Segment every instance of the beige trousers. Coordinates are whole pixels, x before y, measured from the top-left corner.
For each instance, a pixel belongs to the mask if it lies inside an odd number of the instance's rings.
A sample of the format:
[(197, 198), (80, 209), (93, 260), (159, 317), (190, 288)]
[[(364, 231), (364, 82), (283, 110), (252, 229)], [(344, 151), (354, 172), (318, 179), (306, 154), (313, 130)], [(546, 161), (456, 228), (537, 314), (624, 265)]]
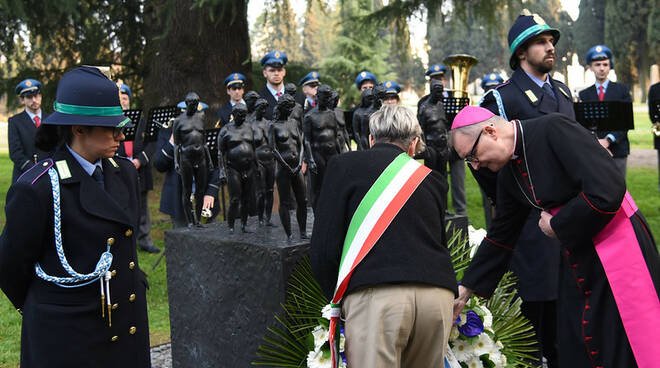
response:
[(448, 289), (420, 284), (384, 284), (379, 286), (361, 288), (350, 293), (342, 302), (342, 314), (345, 319), (346, 355), (348, 366), (353, 368), (444, 368), (444, 357), (452, 323), (452, 312), (454, 293)]

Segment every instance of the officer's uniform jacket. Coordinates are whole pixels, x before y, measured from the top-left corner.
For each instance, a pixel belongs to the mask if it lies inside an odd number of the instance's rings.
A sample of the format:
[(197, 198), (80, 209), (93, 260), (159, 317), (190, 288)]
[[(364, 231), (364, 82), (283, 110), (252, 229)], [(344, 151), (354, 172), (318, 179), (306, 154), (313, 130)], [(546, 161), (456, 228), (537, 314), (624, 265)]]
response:
[[(518, 277), (518, 289), (523, 301), (540, 301), (556, 299), (558, 294), (559, 245), (557, 240), (549, 238), (542, 233), (538, 226), (538, 220), (541, 213), (537, 210), (532, 210), (527, 218), (526, 223), (516, 245), (516, 251), (512, 257), (511, 268)], [(556, 112), (562, 113), (574, 120), (573, 102), (569, 88), (561, 82), (550, 78), (556, 100), (546, 94), (522, 69), (518, 67), (509, 80), (495, 88), (501, 95), (506, 115), (509, 120), (524, 120)], [(481, 169), (475, 173), (475, 177), (491, 201), (495, 203), (497, 212), (497, 174), (487, 169)], [(497, 103), (490, 93), (481, 105), (499, 116)]]
[[(53, 159), (40, 162), (20, 177), (8, 192), (6, 208), (7, 222), (0, 239), (0, 287), (15, 307), (22, 308), (21, 367), (150, 367), (149, 338), (146, 303), (146, 277), (138, 265), (135, 234), (138, 221), (138, 187), (136, 170), (131, 162), (122, 158), (102, 159), (105, 190), (85, 171), (67, 149), (55, 151)], [(111, 266), (110, 295), (112, 306), (112, 322), (110, 327), (107, 309), (102, 317), (100, 289), (100, 281), (76, 288), (63, 288), (36, 276), (34, 266), (37, 261), (46, 273), (52, 276), (68, 277), (57, 256), (54, 237), (53, 197), (48, 168), (58, 161), (64, 161), (56, 167), (68, 166), (68, 170), (59, 170), (61, 199), (61, 231), (65, 255), (73, 269), (80, 273), (91, 273), (109, 243), (113, 259)]]
[[(24, 111), (13, 116), (8, 119), (8, 141), (10, 157), (14, 164), (12, 176), (12, 183), (14, 183), (19, 176), (33, 166), (35, 162), (34, 155), (37, 154), (37, 161), (45, 159), (49, 154), (36, 149), (35, 146), (35, 140), (36, 126), (26, 111)], [(43, 121), (47, 116), (42, 109), (42, 115), (41, 120)]]
[[(606, 138), (607, 135), (612, 134), (616, 140), (610, 144), (609, 149), (615, 158), (624, 158), (628, 156), (630, 152), (630, 148), (627, 131), (623, 130), (624, 131), (598, 131), (597, 135), (599, 139)], [(619, 101), (632, 102), (632, 98), (629, 90), (626, 85), (610, 81), (605, 92), (603, 101)], [(595, 84), (579, 92), (579, 97), (581, 101), (599, 101), (598, 95)]]

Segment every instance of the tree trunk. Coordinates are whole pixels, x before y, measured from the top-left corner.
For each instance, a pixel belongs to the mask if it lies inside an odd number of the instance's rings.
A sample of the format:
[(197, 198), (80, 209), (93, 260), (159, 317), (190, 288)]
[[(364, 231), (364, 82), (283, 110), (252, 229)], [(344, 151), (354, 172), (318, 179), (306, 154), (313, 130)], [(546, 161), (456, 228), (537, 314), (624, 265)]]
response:
[(146, 110), (156, 106), (176, 104), (184, 99), (187, 93), (193, 91), (200, 95), (200, 100), (210, 105), (210, 110), (206, 114), (208, 120), (214, 123), (217, 109), (229, 100), (223, 82), (227, 75), (233, 72), (241, 72), (249, 78), (251, 69), (250, 56), (250, 45), (247, 16), (247, 0), (235, 0), (231, 2), (221, 2), (217, 6), (207, 5), (192, 7), (195, 0), (148, 0), (145, 4), (144, 14), (147, 38), (147, 45), (145, 55), (145, 76), (144, 101)]

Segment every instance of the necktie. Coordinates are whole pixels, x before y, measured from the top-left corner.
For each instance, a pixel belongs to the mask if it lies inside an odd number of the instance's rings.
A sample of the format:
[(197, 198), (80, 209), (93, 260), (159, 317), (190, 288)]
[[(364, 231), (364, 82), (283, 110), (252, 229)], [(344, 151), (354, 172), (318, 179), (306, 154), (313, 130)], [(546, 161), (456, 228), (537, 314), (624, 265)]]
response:
[(102, 171), (99, 166), (96, 166), (92, 174), (92, 178), (100, 185), (103, 190), (104, 188), (104, 180)]
[(552, 89), (549, 83), (544, 83), (542, 88), (546, 94), (547, 94), (552, 98), (555, 100), (556, 100), (556, 98)]
[(598, 95), (599, 101), (603, 101), (604, 99), (604, 89), (602, 85), (601, 86), (600, 84), (599, 89)]
[(38, 128), (40, 125), (40, 120), (39, 116), (35, 116), (34, 119), (35, 126)]

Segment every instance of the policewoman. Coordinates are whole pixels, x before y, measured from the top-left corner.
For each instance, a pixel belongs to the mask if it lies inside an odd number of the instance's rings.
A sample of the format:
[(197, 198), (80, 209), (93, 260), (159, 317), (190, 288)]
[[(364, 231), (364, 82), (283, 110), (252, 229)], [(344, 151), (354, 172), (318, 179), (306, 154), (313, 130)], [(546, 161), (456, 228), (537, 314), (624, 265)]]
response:
[(133, 125), (122, 113), (117, 86), (95, 67), (79, 67), (65, 74), (58, 84), (54, 113), (44, 120), (36, 135), (36, 146), (47, 151), (54, 147), (52, 159), (43, 160), (22, 175), (8, 191), (6, 205), (6, 225), (0, 239), (0, 287), (22, 316), (21, 367), (150, 367), (149, 342), (145, 289), (147, 279), (138, 266), (135, 235), (138, 219), (139, 192), (136, 169), (130, 161), (114, 156), (119, 144), (124, 139), (123, 128)]

